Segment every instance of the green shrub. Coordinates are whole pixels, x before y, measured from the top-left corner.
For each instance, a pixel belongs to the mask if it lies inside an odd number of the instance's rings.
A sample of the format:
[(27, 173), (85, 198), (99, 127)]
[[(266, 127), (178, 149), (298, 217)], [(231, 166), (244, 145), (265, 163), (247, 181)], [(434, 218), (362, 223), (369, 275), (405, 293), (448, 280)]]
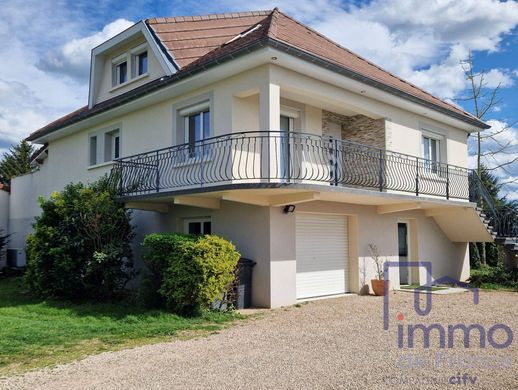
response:
[(485, 285), (499, 285), (503, 287), (518, 288), (518, 273), (512, 270), (505, 267), (500, 263), (497, 267), (483, 267), (479, 269), (472, 270), (469, 280), (470, 284), (476, 287), (482, 287)]
[(122, 289), (132, 276), (132, 254), (130, 244), (134, 235), (130, 222), (130, 214), (121, 204), (115, 201), (114, 191), (110, 185), (108, 179), (105, 177), (87, 187), (80, 183), (67, 185), (61, 193), (53, 193), (49, 199), (39, 199), (42, 212), (33, 226), (35, 231), (27, 238), (27, 261), (26, 283), (31, 291), (41, 297), (60, 297), (73, 300), (91, 298), (102, 299), (111, 297), (115, 291)]
[(164, 271), (169, 265), (172, 257), (177, 256), (180, 251), (180, 245), (187, 241), (194, 241), (198, 238), (193, 235), (170, 233), (164, 234), (152, 234), (146, 235), (142, 244), (142, 257), (147, 267), (142, 272), (139, 290), (139, 301), (144, 307), (153, 308), (165, 307), (165, 299), (159, 292), (162, 285)]
[(5, 234), (3, 229), (0, 229), (0, 256), (1, 256), (9, 241), (9, 235)]
[[(176, 313), (187, 315), (197, 314), (201, 309), (209, 307), (217, 298), (222, 296), (235, 277), (235, 269), (240, 256), (233, 244), (222, 238), (210, 235), (200, 236), (169, 234), (154, 235), (146, 236), (144, 243), (144, 258), (150, 270), (149, 277), (143, 285), (144, 289), (153, 289), (160, 285), (157, 291), (167, 308)], [(149, 292), (141, 295), (150, 296)]]

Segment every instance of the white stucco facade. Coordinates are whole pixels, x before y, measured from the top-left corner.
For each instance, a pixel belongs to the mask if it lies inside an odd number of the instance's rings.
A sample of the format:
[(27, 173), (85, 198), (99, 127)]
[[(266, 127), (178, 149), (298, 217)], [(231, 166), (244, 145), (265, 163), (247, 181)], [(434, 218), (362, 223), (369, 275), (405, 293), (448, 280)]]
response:
[[(344, 116), (361, 115), (384, 122), (383, 143), (388, 150), (422, 158), (422, 134), (433, 133), (440, 140), (441, 162), (467, 168), (467, 133), (471, 128), (457, 119), (409, 103), (401, 104), (401, 98), (384, 95), (370, 87), (268, 48), (265, 48), (114, 108), (42, 137), (39, 142), (48, 142), (48, 157), (36, 172), (13, 179), (9, 208), (9, 232), (13, 234), (10, 247), (21, 248), (39, 210), (37, 200), (39, 196), (47, 197), (71, 182), (90, 182), (111, 171), (111, 161), (90, 165), (89, 140), (92, 134), (100, 134), (106, 129), (117, 129), (120, 135), (120, 156), (124, 157), (185, 143), (180, 110), (198, 103), (206, 103), (211, 115), (210, 137), (245, 131), (280, 130), (280, 115), (287, 110), (296, 112), (293, 131), (322, 136), (324, 110)], [(368, 243), (377, 244), (382, 257), (393, 262), (398, 260), (398, 222), (406, 222), (409, 228), (410, 260), (431, 262), (433, 277), (448, 276), (463, 280), (469, 276), (468, 240), (447, 229), (450, 214), (454, 220), (459, 212), (467, 218), (475, 218), (462, 202), (450, 202), (429, 197), (369, 192), (330, 192), (331, 186), (322, 184), (309, 190), (298, 189), (290, 192), (288, 188), (239, 192), (231, 189), (212, 193), (206, 188), (177, 196), (169, 194), (149, 200), (131, 199), (131, 207), (136, 209), (133, 220), (136, 227), (135, 252), (139, 257), (139, 245), (145, 234), (157, 232), (182, 232), (185, 218), (211, 217), (212, 232), (233, 241), (243, 257), (256, 261), (253, 276), (253, 305), (263, 307), (277, 307), (296, 303), (296, 213), (316, 213), (345, 215), (348, 222), (348, 284), (350, 292), (358, 292), (363, 282), (368, 284), (375, 271), (368, 252)], [(96, 100), (107, 100), (114, 91), (110, 83), (111, 58), (145, 42), (142, 36), (106, 55), (106, 63), (97, 61), (99, 80), (95, 81)], [(150, 51), (148, 80), (162, 76), (165, 72)], [(421, 283), (426, 279), (420, 270), (412, 270), (411, 282)], [(282, 213), (285, 204), (296, 204), (295, 213)], [(474, 229), (471, 235), (477, 239), (487, 239), (483, 231)], [(399, 285), (399, 273), (393, 272), (390, 277), (394, 287)], [(129, 86), (114, 90), (122, 93)], [(134, 87), (146, 82), (138, 80)]]

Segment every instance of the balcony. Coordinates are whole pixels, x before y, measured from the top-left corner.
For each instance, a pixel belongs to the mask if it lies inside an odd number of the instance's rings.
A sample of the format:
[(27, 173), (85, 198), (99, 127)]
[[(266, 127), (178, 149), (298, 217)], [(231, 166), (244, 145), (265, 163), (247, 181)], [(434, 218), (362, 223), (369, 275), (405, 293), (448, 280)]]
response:
[(226, 134), (190, 144), (182, 144), (115, 160), (112, 176), (117, 182), (118, 194), (121, 199), (145, 198), (190, 192), (194, 193), (211, 189), (254, 188), (273, 188), (300, 185), (339, 186), (438, 198), (461, 200), (470, 200), (471, 171), (466, 168), (439, 163), (362, 144), (304, 133), (292, 132), (259, 131)]

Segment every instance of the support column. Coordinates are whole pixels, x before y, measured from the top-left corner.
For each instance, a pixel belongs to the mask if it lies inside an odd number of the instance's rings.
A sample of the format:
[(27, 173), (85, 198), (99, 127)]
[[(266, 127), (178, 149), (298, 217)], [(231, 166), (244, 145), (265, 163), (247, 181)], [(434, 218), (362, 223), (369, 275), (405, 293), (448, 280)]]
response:
[(260, 114), (259, 122), (261, 131), (267, 131), (269, 130), (276, 131), (280, 130), (280, 89), (279, 85), (273, 84), (268, 81), (261, 85), (260, 94)]
[[(280, 87), (267, 81), (261, 85), (260, 91), (259, 114), (259, 119), (260, 131), (280, 131)], [(261, 179), (266, 182), (276, 178), (278, 174), (278, 166), (275, 166), (279, 160), (279, 139), (278, 134), (272, 133), (269, 138), (264, 132), (261, 141)]]
[(270, 207), (270, 212), (270, 307), (275, 308), (290, 305), (296, 303), (296, 260), (295, 213), (284, 214), (281, 207)]

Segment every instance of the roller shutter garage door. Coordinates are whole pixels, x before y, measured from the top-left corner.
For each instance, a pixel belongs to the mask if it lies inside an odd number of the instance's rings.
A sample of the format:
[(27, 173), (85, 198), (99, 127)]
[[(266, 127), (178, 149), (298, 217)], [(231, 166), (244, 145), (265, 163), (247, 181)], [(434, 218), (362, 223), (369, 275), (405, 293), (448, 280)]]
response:
[(297, 299), (316, 297), (345, 293), (348, 289), (348, 230), (347, 217), (334, 215), (297, 213), (296, 218), (296, 281)]

